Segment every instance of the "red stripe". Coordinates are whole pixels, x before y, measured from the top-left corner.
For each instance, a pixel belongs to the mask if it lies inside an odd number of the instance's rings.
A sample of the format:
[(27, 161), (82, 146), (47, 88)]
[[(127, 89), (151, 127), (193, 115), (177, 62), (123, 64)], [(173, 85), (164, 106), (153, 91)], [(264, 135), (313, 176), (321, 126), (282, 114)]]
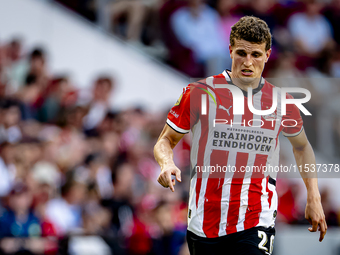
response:
[[(203, 228), (206, 237), (211, 238), (218, 237), (219, 232), (221, 209), (221, 205), (222, 189), (224, 181), (224, 172), (220, 171), (216, 168), (215, 172), (210, 174), (207, 184), (205, 195), (204, 205)], [(213, 150), (210, 158), (211, 166), (227, 166), (229, 151)]]
[(230, 189), (230, 196), (228, 213), (227, 220), (227, 226), (226, 230), (227, 234), (229, 234), (237, 232), (236, 226), (238, 222), (239, 211), (241, 195), (242, 186), (245, 173), (245, 171), (241, 172), (240, 169), (241, 166), (246, 166), (247, 164), (249, 154), (248, 153), (244, 153), (238, 152), (236, 156), (236, 165), (235, 163), (236, 170), (233, 177)]
[(269, 209), (271, 206), (272, 201), (273, 193), (270, 189), (269, 191), (268, 185), (269, 181), (269, 175), (267, 178), (266, 186), (266, 190), (268, 193), (268, 197)]
[[(244, 228), (244, 229), (248, 229), (252, 227), (255, 227), (259, 222), (259, 217), (262, 210), (261, 199), (262, 195), (262, 180), (264, 176), (263, 171), (259, 172), (254, 172), (252, 173), (251, 182), (248, 193), (248, 207), (245, 215)], [(261, 171), (263, 169), (262, 166), (266, 166), (268, 155), (256, 154), (254, 165), (255, 166), (261, 167)]]
[[(219, 74), (219, 75), (212, 76), (214, 77), (213, 82), (215, 87), (215, 84), (228, 84), (228, 83), (225, 78), (223, 74)], [(222, 103), (220, 96), (220, 92), (222, 91), (218, 91), (218, 94), (216, 90), (213, 90), (219, 101), (219, 104), (223, 104)]]

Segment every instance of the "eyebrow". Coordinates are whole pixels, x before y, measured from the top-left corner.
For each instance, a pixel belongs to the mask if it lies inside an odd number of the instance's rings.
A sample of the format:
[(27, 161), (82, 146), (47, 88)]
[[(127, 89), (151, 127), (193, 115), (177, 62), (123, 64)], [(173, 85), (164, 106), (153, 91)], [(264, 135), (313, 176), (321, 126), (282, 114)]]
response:
[[(259, 51), (252, 51), (251, 55), (252, 54), (256, 53), (262, 55), (263, 55), (263, 53)], [(247, 52), (243, 49), (239, 49), (235, 51), (238, 52), (243, 52), (241, 53), (245, 52), (245, 53)]]

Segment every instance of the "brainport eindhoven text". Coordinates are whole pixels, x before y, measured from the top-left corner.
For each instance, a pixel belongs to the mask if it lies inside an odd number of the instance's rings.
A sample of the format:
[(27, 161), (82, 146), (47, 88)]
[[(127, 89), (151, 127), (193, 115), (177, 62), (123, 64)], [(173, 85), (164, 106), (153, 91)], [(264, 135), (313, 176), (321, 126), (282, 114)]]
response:
[(231, 133), (214, 131), (214, 138), (217, 138), (212, 140), (212, 146), (216, 147), (237, 148), (247, 150), (253, 150), (265, 152), (270, 152), (272, 146), (271, 144), (274, 138), (267, 136), (262, 135), (244, 134), (236, 132), (229, 132)]

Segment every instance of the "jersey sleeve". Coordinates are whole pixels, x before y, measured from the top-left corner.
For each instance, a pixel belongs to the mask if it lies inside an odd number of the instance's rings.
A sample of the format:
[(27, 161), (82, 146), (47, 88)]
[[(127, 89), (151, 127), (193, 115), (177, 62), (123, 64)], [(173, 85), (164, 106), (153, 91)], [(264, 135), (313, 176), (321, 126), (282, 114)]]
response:
[(177, 132), (185, 134), (189, 132), (191, 127), (191, 124), (195, 115), (192, 110), (192, 108), (190, 104), (190, 100), (191, 88), (189, 84), (186, 88), (184, 88), (182, 93), (179, 98), (175, 104), (170, 110), (168, 114), (166, 123), (173, 129)]
[[(294, 104), (287, 104), (286, 112), (286, 116), (285, 114), (282, 119), (282, 123), (283, 127), (282, 134), (287, 137), (292, 137), (296, 136), (302, 132), (303, 128), (303, 122), (302, 117), (301, 117), (299, 108)], [(287, 98), (292, 99), (294, 97), (288, 94), (287, 93)]]

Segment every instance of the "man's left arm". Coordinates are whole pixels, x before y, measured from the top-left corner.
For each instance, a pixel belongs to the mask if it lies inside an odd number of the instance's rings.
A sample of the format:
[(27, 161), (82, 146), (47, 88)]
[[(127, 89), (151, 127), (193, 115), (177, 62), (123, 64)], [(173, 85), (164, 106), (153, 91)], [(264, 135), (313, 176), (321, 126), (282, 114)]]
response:
[(319, 241), (321, 242), (325, 235), (327, 230), (327, 226), (324, 213), (321, 202), (321, 199), (318, 187), (317, 173), (316, 171), (312, 172), (305, 168), (305, 163), (311, 168), (316, 165), (315, 156), (313, 150), (303, 129), (302, 132), (296, 136), (292, 137), (288, 137), (293, 147), (293, 151), (296, 162), (298, 167), (302, 166), (300, 173), (303, 180), (307, 189), (307, 203), (305, 211), (305, 217), (309, 222), (313, 226), (307, 229), (311, 232), (316, 232), (318, 229), (320, 232), (320, 236)]

